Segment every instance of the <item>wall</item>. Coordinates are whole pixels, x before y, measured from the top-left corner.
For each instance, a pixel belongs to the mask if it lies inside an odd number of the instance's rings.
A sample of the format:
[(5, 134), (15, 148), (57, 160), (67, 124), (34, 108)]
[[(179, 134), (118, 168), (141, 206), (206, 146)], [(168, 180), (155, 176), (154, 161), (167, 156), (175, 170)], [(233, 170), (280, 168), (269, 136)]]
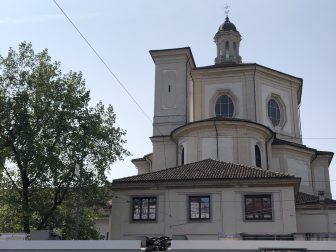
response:
[(0, 252), (27, 252), (46, 251), (73, 252), (79, 252), (84, 251), (88, 252), (105, 251), (122, 251), (127, 252), (136, 251), (140, 251), (140, 241), (119, 241), (85, 240), (77, 241), (73, 240), (59, 241), (61, 240), (55, 241), (48, 240), (46, 241), (31, 241), (29, 240), (21, 241), (15, 240), (17, 241), (0, 241)]
[(150, 171), (155, 171), (164, 169), (172, 167), (174, 167), (177, 165), (177, 161), (176, 157), (177, 147), (176, 143), (173, 142), (170, 137), (152, 137), (151, 140), (153, 145), (152, 166), (152, 170)]
[(104, 238), (104, 240), (108, 240), (110, 238), (108, 237), (109, 235), (110, 230), (109, 225), (109, 217), (99, 217), (99, 218), (95, 220), (95, 225), (99, 232)]
[(313, 180), (314, 181), (313, 185), (315, 194), (317, 195), (319, 191), (324, 191), (324, 195), (328, 198), (332, 198), (332, 196), (330, 186), (329, 165), (329, 160), (330, 156), (328, 155), (317, 155), (315, 159), (313, 161), (311, 165)]
[[(243, 164), (251, 166), (256, 166), (255, 157), (255, 145), (259, 146), (261, 152), (262, 164), (262, 168), (266, 169), (267, 165), (266, 150), (266, 146), (265, 144), (272, 135), (268, 129), (256, 124), (248, 122), (212, 120), (193, 124), (179, 129), (173, 136), (174, 141), (178, 142), (178, 146), (183, 146), (185, 157), (184, 159), (185, 163), (195, 162), (209, 158), (229, 162)], [(183, 153), (179, 152), (179, 160), (181, 160), (180, 155)]]
[(210, 118), (215, 116), (214, 108), (216, 101), (220, 94), (227, 93), (232, 98), (234, 105), (234, 118), (239, 118), (253, 120), (254, 118), (254, 110), (249, 109), (253, 107), (253, 105), (251, 98), (251, 84), (253, 80), (252, 78), (247, 78), (243, 69), (232, 73), (230, 69), (216, 69), (215, 72), (207, 71), (199, 71), (197, 70), (192, 72), (193, 82), (193, 88), (194, 94), (193, 98), (194, 104), (194, 116), (195, 121)]
[(300, 191), (310, 194), (314, 194), (313, 185), (313, 180), (311, 166), (311, 161), (315, 153), (315, 151), (296, 148), (290, 146), (282, 145), (272, 145), (272, 165), (271, 170), (288, 173), (297, 177), (301, 177)]
[[(277, 133), (278, 138), (284, 138), (288, 140), (288, 137), (292, 137), (291, 141), (301, 143), (300, 120), (298, 112), (299, 104), (297, 95), (301, 84), (296, 80), (295, 81), (291, 78), (285, 78), (285, 77), (260, 68), (260, 71), (257, 71), (255, 79), (256, 83), (256, 109), (257, 113), (256, 117), (258, 122), (270, 128)], [(274, 98), (282, 108), (282, 123), (278, 126), (274, 126), (268, 116), (268, 110), (267, 106), (268, 102), (271, 98)]]
[(153, 135), (156, 136), (169, 135), (172, 130), (186, 123), (187, 121), (187, 102), (188, 88), (187, 84), (188, 80), (188, 73), (193, 63), (189, 61), (190, 57), (190, 50), (184, 48), (179, 49), (169, 50), (150, 51), (151, 55), (155, 63), (155, 87), (154, 108)]
[[(293, 187), (269, 187), (257, 188), (239, 187), (237, 184), (237, 188), (207, 188), (161, 189), (143, 190), (115, 191), (113, 200), (112, 215), (111, 239), (132, 239), (139, 238), (140, 236), (187, 235), (188, 239), (217, 239), (219, 233), (227, 233), (232, 234), (244, 232), (255, 233), (292, 233), (296, 232), (296, 222)], [(244, 210), (243, 195), (249, 193), (269, 193), (272, 195), (274, 216), (272, 221), (244, 221)], [(135, 222), (131, 221), (131, 196), (158, 196), (157, 215), (157, 221), (152, 223), (144, 222)], [(211, 201), (211, 220), (197, 222), (189, 220), (188, 197), (191, 195), (210, 195)]]
[(172, 251), (178, 251), (182, 252), (193, 251), (203, 252), (207, 251), (233, 251), (238, 252), (242, 251), (249, 252), (256, 252), (266, 248), (275, 249), (274, 252), (278, 251), (287, 252), (316, 251), (314, 252), (323, 251), (335, 251), (336, 243), (335, 241), (241, 241), (221, 240), (219, 241), (172, 241)]
[(312, 210), (298, 209), (296, 214), (297, 222), (297, 228), (298, 233), (324, 233), (331, 232), (335, 233), (336, 231), (336, 210)]
[[(227, 93), (232, 99), (235, 106), (234, 118), (238, 118), (250, 120), (264, 125), (277, 132), (280, 138), (293, 137), (292, 141), (300, 143), (301, 141), (298, 107), (298, 91), (301, 85), (300, 81), (286, 75), (270, 69), (266, 69), (260, 66), (244, 66), (240, 65), (238, 68), (233, 67), (210, 69), (203, 69), (192, 71), (194, 97), (193, 95), (195, 120), (200, 120), (213, 117), (215, 116), (214, 109), (214, 105), (218, 96), (222, 93)], [(283, 124), (279, 126), (273, 126), (268, 116), (267, 104), (272, 95), (278, 97), (283, 107)]]

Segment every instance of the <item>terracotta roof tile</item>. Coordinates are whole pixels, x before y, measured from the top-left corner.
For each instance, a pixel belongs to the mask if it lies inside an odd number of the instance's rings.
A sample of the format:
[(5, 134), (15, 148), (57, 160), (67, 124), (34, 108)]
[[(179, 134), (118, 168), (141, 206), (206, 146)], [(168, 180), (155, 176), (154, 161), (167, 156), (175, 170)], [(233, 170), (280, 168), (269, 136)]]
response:
[(325, 200), (320, 201), (318, 196), (313, 195), (301, 192), (299, 192), (296, 198), (296, 203), (297, 205), (310, 204), (318, 204), (322, 203), (329, 204), (336, 204), (336, 200), (335, 200), (328, 198), (323, 199)]
[(263, 179), (286, 178), (295, 178), (295, 177), (286, 173), (281, 173), (248, 166), (220, 161), (216, 161), (211, 159), (204, 160), (180, 166), (149, 173), (113, 180), (113, 184), (122, 183), (164, 181), (173, 181), (182, 180), (186, 181), (195, 180), (219, 180), (242, 179), (244, 180), (249, 179)]

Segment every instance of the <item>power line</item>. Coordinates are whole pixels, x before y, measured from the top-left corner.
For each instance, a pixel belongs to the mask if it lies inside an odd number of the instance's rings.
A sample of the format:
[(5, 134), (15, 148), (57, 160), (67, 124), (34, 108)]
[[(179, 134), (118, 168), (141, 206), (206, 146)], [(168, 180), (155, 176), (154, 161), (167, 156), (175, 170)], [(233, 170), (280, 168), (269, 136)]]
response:
[[(128, 89), (126, 87), (119, 79), (116, 75), (101, 56), (95, 49), (92, 45), (79, 29), (57, 2), (58, 1), (54, 0), (53, 1), (67, 19), (90, 48), (109, 72), (117, 82), (121, 88), (125, 91), (128, 96), (137, 107), (140, 111), (153, 126), (155, 128), (156, 128), (160, 135), (163, 137), (165, 137), (157, 126), (153, 124), (152, 120), (149, 116), (136, 100), (132, 95)], [(298, 140), (303, 140), (301, 139), (311, 140), (336, 140), (336, 137), (309, 137), (301, 138), (289, 137), (287, 138), (285, 137), (281, 139)], [(167, 161), (166, 152), (165, 139), (163, 138), (164, 158), (164, 167), (167, 168), (166, 159)], [(252, 137), (238, 136), (219, 136), (222, 138), (230, 138), (234, 139), (239, 138), (250, 138)], [(194, 137), (191, 135), (187, 135), (189, 136), (184, 136), (187, 137)], [(195, 136), (198, 137), (198, 135)]]
[(94, 53), (99, 59), (110, 73), (115, 79), (120, 86), (127, 94), (131, 100), (135, 103), (138, 108), (144, 115), (151, 124), (152, 122), (152, 121), (148, 115), (142, 108), (136, 100), (128, 90), (114, 73), (104, 60), (82, 33), (70, 18), (61, 7), (57, 2), (58, 1), (54, 0), (53, 1), (72, 25), (83, 39), (86, 43), (92, 50)]
[[(136, 100), (132, 95), (128, 89), (126, 87), (119, 79), (116, 75), (111, 69), (105, 61), (100, 55), (94, 48), (92, 45), (79, 29), (70, 18), (62, 8), (57, 2), (56, 0), (52, 0), (59, 9), (60, 9), (63, 14), (76, 30), (82, 38), (91, 49), (98, 58), (106, 68), (111, 75), (112, 75), (119, 85), (126, 93), (128, 96), (133, 102), (150, 123), (154, 127), (156, 128), (161, 136), (164, 137), (163, 133), (160, 130), (156, 125), (154, 125), (150, 117), (149, 116)], [(166, 154), (165, 141), (163, 137), (164, 158), (164, 163), (166, 169)]]
[[(92, 45), (79, 29), (66, 13), (62, 8), (57, 2), (58, 1), (54, 0), (53, 1), (76, 30), (86, 43), (103, 64), (109, 72), (112, 75), (119, 85), (126, 93), (133, 102), (143, 114), (146, 118), (151, 124), (153, 123), (150, 117), (140, 105), (126, 87), (119, 79), (102, 57), (95, 49)], [(282, 137), (282, 139), (291, 139), (293, 140), (298, 139), (325, 140), (336, 140), (336, 137), (305, 137), (301, 138), (291, 137)], [(164, 136), (158, 127), (157, 129), (161, 135), (162, 136)], [(242, 136), (243, 137), (231, 137), (234, 138), (246, 138)], [(154, 127), (156, 127), (155, 124)]]

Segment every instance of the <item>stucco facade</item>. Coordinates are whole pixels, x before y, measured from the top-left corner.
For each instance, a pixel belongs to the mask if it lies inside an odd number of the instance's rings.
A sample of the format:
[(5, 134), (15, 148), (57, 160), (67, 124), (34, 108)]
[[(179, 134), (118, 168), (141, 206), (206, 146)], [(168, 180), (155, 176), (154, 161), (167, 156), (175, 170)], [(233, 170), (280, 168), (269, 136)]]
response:
[[(165, 236), (193, 239), (217, 239), (223, 235), (246, 234), (257, 235), (287, 235), (292, 239), (306, 233), (315, 234), (323, 233), (330, 234), (336, 232), (336, 202), (332, 200), (329, 179), (329, 165), (333, 156), (332, 152), (320, 151), (302, 144), (299, 112), (303, 79), (253, 63), (242, 63), (239, 48), (241, 35), (227, 17), (216, 34), (214, 39), (217, 46), (215, 64), (197, 68), (190, 47), (150, 51), (155, 65), (155, 96), (152, 144), (153, 152), (132, 161), (138, 169), (138, 176), (113, 181), (114, 196), (111, 218), (111, 239), (134, 239), (145, 236)], [(212, 165), (217, 167), (212, 175)], [(239, 171), (230, 173), (230, 168)], [(228, 168), (228, 173), (220, 173)], [(278, 181), (278, 176), (285, 179)]]
[[(248, 188), (244, 187), (230, 188), (171, 188), (167, 188), (143, 190), (126, 190), (118, 191), (118, 198), (114, 198), (113, 210), (119, 213), (117, 218), (113, 219), (111, 234), (112, 239), (138, 239), (144, 236), (184, 236), (188, 239), (218, 239), (218, 234), (236, 234), (245, 232), (250, 233), (263, 233), (281, 234), (296, 233), (297, 231), (293, 188), (289, 187), (256, 187)], [(244, 219), (243, 198), (244, 194), (259, 193), (264, 193), (266, 192), (272, 194), (274, 214), (272, 221), (262, 222), (248, 221)], [(154, 195), (158, 197), (158, 210), (157, 219), (155, 223), (133, 221), (130, 210), (131, 206), (127, 202), (130, 198), (145, 195), (150, 196)], [(210, 195), (211, 201), (211, 219), (207, 221), (190, 221), (188, 215), (188, 196), (192, 195)]]

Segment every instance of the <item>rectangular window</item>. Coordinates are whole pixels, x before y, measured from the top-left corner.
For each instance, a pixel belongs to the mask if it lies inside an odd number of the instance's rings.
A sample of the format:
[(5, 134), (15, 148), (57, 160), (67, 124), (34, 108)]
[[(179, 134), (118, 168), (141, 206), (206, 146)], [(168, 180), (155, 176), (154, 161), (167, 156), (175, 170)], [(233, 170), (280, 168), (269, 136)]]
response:
[(189, 196), (189, 219), (192, 220), (206, 220), (210, 219), (210, 196)]
[(156, 215), (157, 201), (156, 197), (133, 197), (132, 202), (132, 220), (135, 221), (155, 221), (156, 219)]
[(272, 220), (272, 212), (271, 195), (269, 194), (261, 194), (259, 195), (245, 195), (245, 220)]

